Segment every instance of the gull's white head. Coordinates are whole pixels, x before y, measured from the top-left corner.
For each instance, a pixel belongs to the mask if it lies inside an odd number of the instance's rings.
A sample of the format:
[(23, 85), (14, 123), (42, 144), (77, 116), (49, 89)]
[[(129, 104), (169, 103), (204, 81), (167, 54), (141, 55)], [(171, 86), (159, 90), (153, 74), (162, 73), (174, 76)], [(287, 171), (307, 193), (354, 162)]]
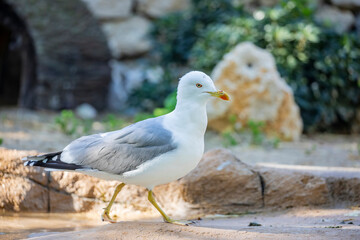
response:
[(209, 76), (202, 72), (198, 71), (191, 71), (183, 76), (180, 80), (178, 85), (177, 96), (178, 102), (186, 100), (187, 101), (206, 102), (212, 97), (216, 97), (220, 98), (224, 100), (229, 100), (229, 96), (223, 91), (218, 91), (215, 86), (212, 80)]

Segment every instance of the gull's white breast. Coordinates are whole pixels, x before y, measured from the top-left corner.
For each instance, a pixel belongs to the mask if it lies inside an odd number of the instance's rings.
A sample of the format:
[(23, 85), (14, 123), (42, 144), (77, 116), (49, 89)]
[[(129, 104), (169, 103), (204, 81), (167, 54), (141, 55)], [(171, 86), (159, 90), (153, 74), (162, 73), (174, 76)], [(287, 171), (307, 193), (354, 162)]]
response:
[(204, 151), (204, 140), (203, 135), (195, 131), (188, 130), (185, 128), (177, 129), (170, 117), (165, 119), (164, 124), (165, 128), (172, 132), (173, 139), (177, 145), (176, 149), (148, 161), (141, 165), (135, 170), (127, 172), (122, 175), (122, 179), (125, 183), (138, 185), (146, 187), (150, 189), (157, 185), (164, 184), (179, 179), (187, 174), (196, 167), (202, 156)]

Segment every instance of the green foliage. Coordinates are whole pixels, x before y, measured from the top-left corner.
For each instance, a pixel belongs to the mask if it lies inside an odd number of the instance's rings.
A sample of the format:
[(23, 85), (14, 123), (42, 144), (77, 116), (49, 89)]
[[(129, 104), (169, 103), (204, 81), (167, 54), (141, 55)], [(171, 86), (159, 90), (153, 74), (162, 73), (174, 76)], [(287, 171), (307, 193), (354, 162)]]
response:
[(121, 118), (116, 117), (114, 114), (108, 114), (105, 116), (104, 123), (105, 127), (105, 131), (111, 131), (118, 130), (124, 127), (126, 124), (125, 120)]
[(193, 68), (210, 72), (226, 53), (239, 43), (245, 41), (250, 41), (272, 53), (276, 61), (279, 72), (293, 89), (296, 101), (300, 107), (302, 116), (306, 130), (321, 130), (338, 129), (349, 131), (355, 120), (356, 111), (360, 104), (360, 38), (353, 33), (348, 33), (340, 35), (327, 27), (315, 23), (313, 17), (315, 6), (314, 1), (306, 0), (294, 0), (282, 1), (275, 7), (262, 9), (252, 14), (248, 13), (241, 7), (233, 5), (235, 1), (194, 1), (192, 9), (184, 14), (171, 15), (158, 21), (154, 33), (159, 44), (157, 49), (161, 55), (163, 62), (167, 64), (187, 64)]
[(274, 148), (278, 148), (280, 143), (280, 139), (276, 137), (274, 138), (268, 138), (265, 133), (265, 124), (263, 121), (259, 121), (249, 120), (245, 126), (241, 129), (236, 127), (237, 119), (237, 115), (230, 115), (228, 121), (229, 119), (230, 126), (226, 130), (222, 132), (223, 145), (226, 147), (234, 146), (237, 145), (247, 137), (245, 136), (250, 136), (249, 142), (253, 145), (258, 146), (269, 147)]
[(64, 134), (69, 135), (74, 135), (79, 125), (79, 120), (71, 110), (62, 110), (60, 114), (60, 115), (55, 118), (55, 123), (60, 129)]
[(234, 136), (234, 132), (233, 132), (229, 130), (222, 132), (223, 143), (225, 147), (234, 146), (238, 145), (238, 142)]
[(257, 145), (261, 145), (263, 142), (265, 136), (264, 131), (264, 129), (265, 123), (261, 121), (254, 121), (250, 120), (249, 122), (248, 120), (247, 127), (250, 129), (252, 138), (252, 144)]
[(142, 83), (141, 87), (136, 89), (131, 93), (129, 98), (131, 99), (130, 106), (135, 107), (143, 111), (148, 112), (153, 111), (153, 109), (157, 107), (162, 105), (167, 96), (173, 92), (177, 85), (172, 82), (176, 79), (172, 73), (165, 68), (165, 71), (162, 77), (162, 81), (160, 83), (156, 83), (146, 80)]
[(4, 144), (3, 143), (3, 139), (1, 137), (0, 139), (0, 145)]
[(167, 114), (174, 110), (176, 105), (176, 95), (177, 97), (176, 90), (166, 97), (163, 103), (164, 108), (156, 108), (154, 109), (152, 114), (142, 113), (137, 114), (134, 119), (135, 122), (141, 121), (146, 119), (161, 116)]
[(199, 37), (198, 33), (210, 24), (217, 21), (218, 23), (225, 22), (230, 18), (238, 14), (238, 8), (234, 7), (231, 0), (214, 0), (210, 1), (196, 0), (192, 0), (192, 9), (184, 13), (176, 13), (160, 19), (155, 22), (153, 33), (156, 39), (156, 43), (155, 47), (161, 54), (161, 59), (164, 65), (171, 63), (187, 63), (189, 56), (189, 52)]
[(72, 110), (62, 110), (59, 116), (55, 117), (55, 125), (59, 127), (60, 131), (69, 136), (75, 135), (79, 136), (80, 135), (84, 135), (88, 134), (92, 131), (92, 127), (93, 121), (88, 119), (81, 119), (76, 116)]
[(55, 117), (54, 121), (56, 126), (60, 129), (60, 131), (67, 135), (72, 136), (79, 136), (86, 135), (97, 132), (100, 130), (105, 131), (112, 131), (120, 129), (124, 127), (128, 124), (124, 119), (117, 117), (113, 114), (107, 114), (101, 122), (102, 123), (102, 127), (96, 131), (93, 129), (93, 125), (94, 121), (89, 119), (82, 119), (76, 116), (72, 110), (62, 110), (59, 116)]

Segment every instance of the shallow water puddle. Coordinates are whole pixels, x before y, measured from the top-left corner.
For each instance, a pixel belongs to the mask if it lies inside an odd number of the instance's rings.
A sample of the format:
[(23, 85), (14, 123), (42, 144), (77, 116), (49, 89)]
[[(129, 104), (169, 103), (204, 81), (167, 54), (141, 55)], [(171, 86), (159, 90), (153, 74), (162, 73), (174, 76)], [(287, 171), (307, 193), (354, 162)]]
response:
[(98, 219), (89, 217), (88, 215), (82, 214), (60, 213), (2, 213), (0, 216), (0, 240), (7, 239), (20, 239), (36, 237), (53, 234), (61, 232), (82, 230), (85, 229), (105, 224)]

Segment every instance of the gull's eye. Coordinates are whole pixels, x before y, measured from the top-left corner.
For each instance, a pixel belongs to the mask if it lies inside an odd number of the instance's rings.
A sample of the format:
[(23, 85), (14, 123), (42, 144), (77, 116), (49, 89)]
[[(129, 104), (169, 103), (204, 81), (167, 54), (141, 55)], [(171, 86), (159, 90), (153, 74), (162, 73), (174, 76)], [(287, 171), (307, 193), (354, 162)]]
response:
[(202, 86), (202, 84), (198, 83), (197, 82), (196, 87), (201, 88)]

